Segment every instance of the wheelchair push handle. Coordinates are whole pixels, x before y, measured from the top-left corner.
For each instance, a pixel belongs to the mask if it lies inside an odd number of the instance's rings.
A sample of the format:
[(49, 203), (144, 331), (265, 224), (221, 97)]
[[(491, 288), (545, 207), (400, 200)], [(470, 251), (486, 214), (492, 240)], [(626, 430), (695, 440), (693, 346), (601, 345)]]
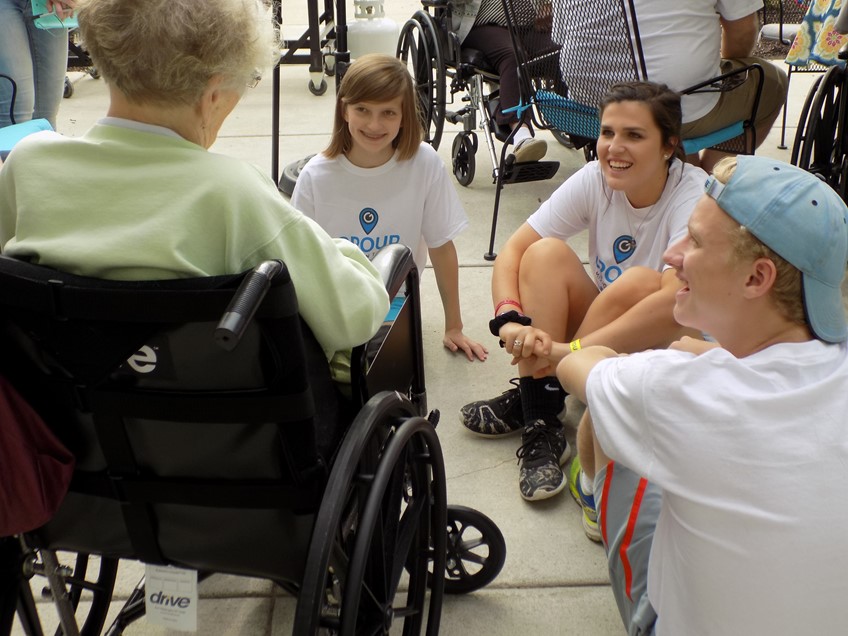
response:
[(240, 285), (215, 330), (214, 337), (217, 343), (226, 350), (231, 351), (238, 345), (243, 334), (263, 300), (275, 276), (282, 270), (283, 266), (280, 261), (270, 260), (260, 264), (247, 274)]

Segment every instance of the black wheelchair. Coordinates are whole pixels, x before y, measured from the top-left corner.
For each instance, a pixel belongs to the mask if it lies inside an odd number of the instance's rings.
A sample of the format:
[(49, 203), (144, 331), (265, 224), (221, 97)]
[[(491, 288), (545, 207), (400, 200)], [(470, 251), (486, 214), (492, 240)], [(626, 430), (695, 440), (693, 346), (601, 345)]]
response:
[[(415, 80), (425, 133), (425, 140), (435, 148), (439, 146), (446, 121), (463, 127), (454, 140), (451, 153), (453, 174), (461, 185), (468, 186), (473, 180), (476, 170), (476, 153), (479, 146), (476, 131), (480, 123), (493, 167), (493, 182), (514, 183), (550, 179), (558, 171), (559, 163), (554, 161), (515, 163), (507, 162), (507, 145), (503, 146), (499, 159), (493, 139), (505, 142), (511, 140), (511, 129), (496, 122), (495, 117), (499, 104), (499, 76), (480, 51), (460, 46), (456, 33), (451, 30), (451, 6), (449, 0), (422, 0), (423, 9), (418, 11), (402, 26), (398, 42), (397, 55), (408, 67)], [(565, 146), (573, 147), (567, 135), (553, 129), (554, 137)], [(447, 111), (448, 106), (458, 100), (464, 104), (455, 111)]]
[(830, 67), (825, 74), (817, 78), (810, 90), (803, 105), (790, 157), (791, 163), (818, 176), (832, 187), (844, 201), (848, 202), (848, 145), (844, 137), (848, 123), (848, 75), (845, 65), (848, 61), (848, 46), (844, 46), (837, 56), (843, 64)]
[(0, 370), (75, 456), (76, 463), (69, 491), (48, 523), (16, 537), (0, 539), (0, 572), (13, 572), (18, 620), (28, 636), (44, 633), (29, 578), (44, 576), (60, 618), (60, 634), (116, 635), (145, 612), (143, 580), (104, 633), (120, 558), (192, 569), (202, 578), (219, 572), (269, 579), (297, 596), (293, 634), (384, 634), (401, 623), (405, 634), (438, 633), (443, 593), (470, 592), (494, 580), (506, 559), (503, 536), (492, 520), (469, 508), (447, 507), (443, 456), (435, 430), (436, 413), (427, 414), (423, 369), (418, 274), (408, 248), (392, 245), (374, 259), (392, 296), (407, 289), (399, 316), (375, 339), (353, 351), (351, 396), (343, 396), (331, 378), (324, 353), (299, 315), (294, 287), (282, 261), (269, 261), (242, 275), (170, 281), (116, 282), (79, 277), (0, 256), (0, 352)]

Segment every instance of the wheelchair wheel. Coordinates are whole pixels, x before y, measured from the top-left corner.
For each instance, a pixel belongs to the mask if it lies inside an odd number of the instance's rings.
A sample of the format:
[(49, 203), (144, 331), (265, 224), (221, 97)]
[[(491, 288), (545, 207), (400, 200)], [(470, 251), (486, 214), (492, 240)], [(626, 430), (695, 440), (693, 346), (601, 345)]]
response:
[(812, 102), (818, 90), (824, 75), (818, 75), (806, 96), (799, 119), (791, 152), (790, 163), (797, 166), (800, 147), (804, 140), (807, 122)]
[(568, 134), (564, 132), (557, 129), (550, 129), (550, 131), (553, 136), (559, 143), (565, 147), (574, 150), (575, 146)]
[(313, 95), (320, 96), (326, 93), (328, 85), (326, 81), (322, 78), (317, 85), (311, 78), (308, 84), (308, 89)]
[(443, 130), (446, 104), (446, 74), (438, 28), (429, 14), (423, 11), (417, 11), (404, 25), (400, 33), (397, 50), (397, 56), (409, 69), (415, 81), (419, 101), (421, 117), (425, 132), (425, 139), (434, 149), (438, 149)]
[[(446, 555), (446, 534), (438, 531), (446, 525), (446, 492), (443, 457), (432, 424), (415, 414), (415, 407), (399, 394), (384, 392), (372, 398), (358, 415), (338, 453), (315, 524), (295, 617), (294, 634), (388, 634), (394, 620), (403, 622), (403, 634), (418, 634), (426, 624), (428, 634), (438, 631), (444, 583), (431, 591), (429, 608), (425, 607), (428, 569), (443, 573)], [(406, 593), (397, 593), (406, 568)]]
[[(73, 612), (78, 613), (81, 596), (85, 592), (90, 601), (86, 614), (75, 615), (81, 636), (96, 636), (102, 632), (112, 598), (119, 560), (102, 557), (94, 557), (84, 553), (73, 555), (63, 555), (60, 559), (60, 568), (65, 584), (64, 590)], [(42, 630), (30, 589), (29, 581), (25, 580), (22, 588), (18, 606), (18, 616), (26, 634), (41, 634)], [(46, 564), (40, 551), (32, 551), (24, 556), (23, 569), (26, 580), (36, 575), (44, 575)], [(52, 597), (58, 592), (46, 585), (41, 592), (43, 596)], [(62, 632), (60, 627), (55, 634), (60, 636)]]
[(846, 154), (846, 147), (843, 137), (846, 124), (846, 95), (845, 87), (848, 76), (841, 67), (831, 67), (822, 79), (815, 92), (806, 115), (806, 122), (798, 128), (793, 146), (793, 158), (796, 165), (818, 176), (826, 182), (845, 200), (848, 181), (848, 158)]
[(457, 135), (454, 140), (452, 148), (452, 166), (454, 175), (461, 186), (467, 186), (473, 181), (476, 166), (475, 155), (477, 148), (477, 140), (476, 136), (473, 132), (467, 133), (464, 132)]
[(491, 583), (501, 571), (506, 557), (506, 544), (503, 536), (497, 525), (485, 515), (473, 509), (462, 506), (449, 506), (447, 513), (447, 553), (445, 593), (458, 594), (471, 592)]

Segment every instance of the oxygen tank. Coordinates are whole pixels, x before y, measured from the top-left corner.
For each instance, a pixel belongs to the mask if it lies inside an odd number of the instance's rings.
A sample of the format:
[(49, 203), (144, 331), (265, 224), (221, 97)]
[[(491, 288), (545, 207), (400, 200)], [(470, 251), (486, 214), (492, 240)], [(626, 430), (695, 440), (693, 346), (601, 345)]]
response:
[(355, 14), (355, 20), (348, 24), (347, 41), (350, 56), (352, 60), (366, 53), (380, 53), (395, 56), (398, 37), (398, 28), (396, 22), (385, 17), (383, 0), (354, 0)]

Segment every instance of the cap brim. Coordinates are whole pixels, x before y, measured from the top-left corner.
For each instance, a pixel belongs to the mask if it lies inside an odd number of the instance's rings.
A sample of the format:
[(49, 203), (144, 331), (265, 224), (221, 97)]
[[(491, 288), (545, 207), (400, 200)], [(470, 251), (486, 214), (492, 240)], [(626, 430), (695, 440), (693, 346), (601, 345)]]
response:
[(805, 303), (805, 307), (810, 327), (816, 337), (827, 342), (836, 343), (845, 341), (848, 337), (848, 327), (842, 298), (841, 287), (833, 287), (817, 280), (805, 274), (803, 280)]

